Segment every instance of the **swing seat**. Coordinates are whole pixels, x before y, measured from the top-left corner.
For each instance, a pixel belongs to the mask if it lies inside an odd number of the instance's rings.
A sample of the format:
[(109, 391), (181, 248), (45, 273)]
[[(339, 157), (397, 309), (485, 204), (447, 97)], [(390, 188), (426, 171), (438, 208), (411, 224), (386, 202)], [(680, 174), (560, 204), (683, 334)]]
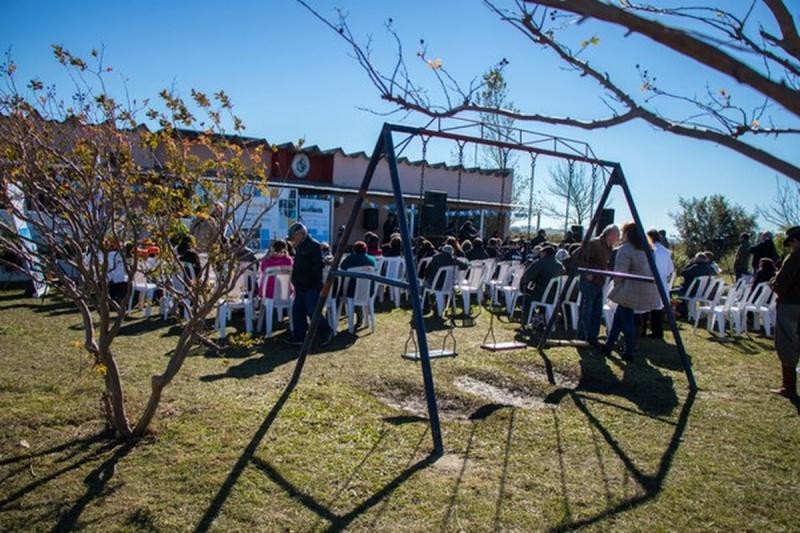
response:
[[(429, 358), (432, 359), (455, 357), (459, 354), (455, 351), (447, 349), (440, 349), (436, 350), (429, 350)], [(407, 360), (416, 361), (421, 360), (421, 355), (417, 352), (407, 352), (402, 355), (402, 358)]]
[(586, 348), (591, 347), (588, 341), (582, 340), (548, 339), (547, 339), (545, 343), (547, 346), (558, 347), (569, 347)]
[(506, 342), (485, 343), (480, 345), (481, 349), (493, 352), (506, 351), (525, 349), (531, 346), (523, 342), (517, 341), (508, 341)]

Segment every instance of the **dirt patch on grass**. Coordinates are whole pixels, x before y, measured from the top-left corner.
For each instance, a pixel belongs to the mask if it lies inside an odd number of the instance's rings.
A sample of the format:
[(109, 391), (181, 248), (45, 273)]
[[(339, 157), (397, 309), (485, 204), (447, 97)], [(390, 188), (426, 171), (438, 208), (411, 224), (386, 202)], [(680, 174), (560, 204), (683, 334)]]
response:
[[(387, 406), (427, 419), (428, 415), (427, 405), (424, 388), (420, 385), (403, 381), (383, 381), (370, 383), (368, 386), (370, 393)], [(465, 419), (481, 405), (473, 401), (469, 398), (448, 394), (437, 388), (437, 404), (440, 417), (447, 420)]]
[(528, 409), (535, 409), (552, 408), (556, 405), (546, 403), (540, 391), (530, 389), (520, 384), (510, 385), (502, 379), (496, 380), (502, 383), (492, 383), (470, 376), (459, 376), (454, 382), (455, 386), (463, 391), (483, 398), (494, 404), (504, 405)]
[[(523, 364), (518, 367), (525, 375), (537, 381), (549, 383), (545, 368), (541, 366), (529, 364)], [(560, 388), (571, 389), (577, 388), (580, 377), (571, 375), (554, 370), (555, 385)]]

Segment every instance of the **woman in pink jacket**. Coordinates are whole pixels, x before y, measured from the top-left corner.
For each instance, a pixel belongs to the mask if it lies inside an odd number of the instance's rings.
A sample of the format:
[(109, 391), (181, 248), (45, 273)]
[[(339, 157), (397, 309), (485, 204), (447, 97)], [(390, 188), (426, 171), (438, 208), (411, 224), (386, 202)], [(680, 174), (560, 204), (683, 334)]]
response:
[[(266, 269), (274, 267), (293, 267), (293, 259), (288, 253), (286, 242), (282, 240), (277, 240), (272, 243), (271, 248), (265, 257), (261, 260), (260, 267), (260, 274), (259, 278), (263, 284), (263, 274)], [(266, 286), (259, 286), (259, 294), (270, 299), (274, 296), (275, 281), (274, 277), (266, 280)]]

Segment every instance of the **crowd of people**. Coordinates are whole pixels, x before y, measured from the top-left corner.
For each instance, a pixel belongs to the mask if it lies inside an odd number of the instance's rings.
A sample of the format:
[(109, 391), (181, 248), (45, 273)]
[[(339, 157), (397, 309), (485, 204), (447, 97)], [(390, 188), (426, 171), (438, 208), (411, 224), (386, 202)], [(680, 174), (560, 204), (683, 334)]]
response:
[[(502, 239), (496, 235), (484, 240), (470, 220), (458, 228), (451, 227), (438, 245), (431, 239), (420, 236), (411, 243), (414, 256), (421, 270), (417, 272), (425, 287), (435, 290), (436, 274), (443, 267), (469, 268), (470, 261), (492, 259), (499, 261), (518, 261), (526, 265), (519, 288), (523, 297), (522, 318), (528, 317), (530, 303), (541, 300), (550, 281), (576, 267), (579, 278), (580, 303), (577, 335), (605, 355), (611, 354), (621, 336), (624, 341), (621, 355), (624, 360), (633, 361), (638, 339), (643, 336), (662, 340), (664, 335), (664, 303), (654, 279), (658, 279), (665, 291), (670, 291), (674, 267), (669, 242), (663, 230), (650, 230), (643, 234), (635, 224), (609, 225), (584, 245), (568, 232), (560, 242), (552, 242), (543, 229), (530, 239)], [(800, 253), (800, 227), (787, 232), (785, 243), (792, 249), (779, 271), (777, 249), (770, 233), (762, 233), (754, 245), (749, 234), (741, 235), (734, 266), (736, 279), (750, 275), (752, 286), (770, 280), (778, 296), (776, 344), (784, 369), (784, 385), (775, 392), (791, 396), (795, 390), (797, 355), (800, 351)], [(261, 263), (261, 270), (279, 264), (294, 265), (292, 279), (296, 294), (293, 318), (295, 326), (290, 342), (301, 343), (305, 337), (308, 321), (321, 294), (323, 267), (334, 259), (328, 244), (316, 242), (299, 222), (290, 229), (288, 242), (276, 241)], [(349, 248), (341, 269), (375, 265), (379, 257), (403, 257), (404, 247), (394, 216), (383, 225), (383, 238), (369, 231)], [(679, 295), (684, 293), (699, 276), (718, 276), (722, 271), (711, 252), (699, 252), (680, 272), (682, 283), (673, 291)], [(599, 339), (605, 301), (613, 302), (615, 309), (605, 340)], [(336, 334), (325, 321), (320, 321), (320, 332), (325, 344)], [(653, 273), (646, 251), (652, 250), (657, 278)], [(608, 279), (614, 279), (610, 291), (606, 292)]]

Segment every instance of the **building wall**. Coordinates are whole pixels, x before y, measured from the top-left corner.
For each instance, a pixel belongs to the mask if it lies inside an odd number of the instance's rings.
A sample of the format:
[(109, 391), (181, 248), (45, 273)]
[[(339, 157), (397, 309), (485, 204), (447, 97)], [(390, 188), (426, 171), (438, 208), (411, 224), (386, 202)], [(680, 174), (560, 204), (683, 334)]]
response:
[[(461, 198), (467, 200), (496, 203), (511, 203), (514, 175), (502, 176), (494, 174), (473, 172), (462, 172)], [(351, 157), (337, 153), (335, 156), (332, 181), (334, 186), (358, 188), (362, 182), (368, 163), (367, 158)], [(458, 182), (456, 169), (425, 167), (425, 190), (448, 192), (448, 201), (453, 201), (457, 198)], [(406, 194), (419, 194), (421, 167), (401, 162), (398, 166), (402, 190)], [(388, 192), (392, 192), (391, 181), (387, 164), (385, 160), (379, 163), (369, 189)], [(503, 192), (503, 182), (505, 182), (505, 189)]]

